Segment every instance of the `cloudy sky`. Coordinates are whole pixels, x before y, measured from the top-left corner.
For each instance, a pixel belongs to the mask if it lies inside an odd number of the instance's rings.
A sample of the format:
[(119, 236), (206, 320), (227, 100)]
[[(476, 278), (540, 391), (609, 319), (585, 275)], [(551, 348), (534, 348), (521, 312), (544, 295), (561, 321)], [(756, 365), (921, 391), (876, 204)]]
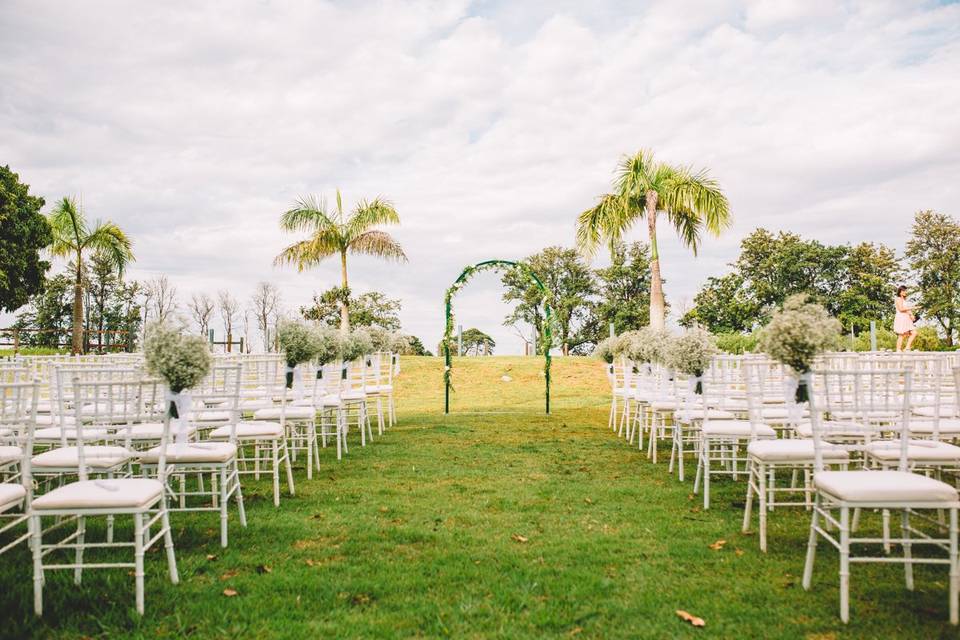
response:
[[(429, 2), (62, 2), (2, 0), (0, 9), (0, 164), (8, 164), (49, 203), (64, 195), (79, 195), (89, 216), (113, 219), (136, 239), (135, 279), (167, 273), (184, 299), (194, 292), (229, 288), (244, 298), (259, 279), (277, 282), (290, 309), (338, 282), (338, 265), (331, 261), (304, 275), (271, 266), (272, 258), (291, 238), (278, 231), (277, 218), (299, 195), (343, 192), (347, 203), (380, 194), (395, 202), (403, 223), (393, 231), (410, 257), (401, 267), (358, 256), (350, 262), (353, 291), (378, 289), (403, 300), (404, 327), (433, 346), (442, 331), (442, 292), (466, 264), (489, 258), (520, 258), (551, 244), (573, 245), (575, 216), (608, 188), (618, 157), (649, 146), (664, 160), (708, 167), (729, 195), (736, 225), (694, 259), (664, 228), (661, 240), (668, 299), (681, 306), (708, 276), (723, 272), (745, 234), (757, 226), (795, 231), (828, 242), (881, 241), (901, 251), (913, 212), (924, 207), (960, 215), (960, 4), (939, 2), (782, 0), (677, 2), (468, 0)], [(480, 276), (457, 300), (460, 323), (489, 331), (508, 352), (521, 347), (500, 324), (505, 313), (496, 276)]]

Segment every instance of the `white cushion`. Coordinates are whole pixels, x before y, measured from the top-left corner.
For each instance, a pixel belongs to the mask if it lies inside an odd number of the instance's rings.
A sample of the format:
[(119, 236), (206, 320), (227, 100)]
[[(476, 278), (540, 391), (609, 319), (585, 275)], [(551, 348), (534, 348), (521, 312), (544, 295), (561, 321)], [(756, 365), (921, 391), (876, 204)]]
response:
[[(315, 418), (315, 412), (313, 406), (286, 406), (283, 410), (286, 419), (295, 420), (310, 420)], [(281, 416), (281, 407), (277, 406), (258, 410), (254, 412), (254, 420), (279, 420)]]
[[(913, 407), (912, 410), (913, 415), (927, 417), (935, 417), (937, 408), (934, 406), (922, 406), (918, 407)], [(953, 405), (940, 405), (939, 414), (941, 418), (954, 416), (956, 410)]]
[[(236, 438), (280, 438), (283, 434), (283, 430), (280, 424), (275, 422), (257, 421), (246, 421), (236, 424)], [(209, 435), (210, 439), (229, 439), (231, 431), (231, 425), (224, 425), (211, 431)]]
[(228, 411), (204, 411), (194, 410), (190, 419), (193, 422), (230, 422), (232, 413)]
[[(840, 422), (827, 421), (823, 423), (821, 434), (823, 438), (864, 438), (868, 433), (873, 434), (878, 433), (879, 429), (871, 427), (869, 428), (863, 426)], [(807, 421), (796, 426), (795, 430), (799, 436), (806, 438), (812, 438), (812, 424)]]
[(814, 474), (814, 484), (818, 489), (840, 500), (873, 504), (882, 503), (914, 502), (929, 503), (933, 502), (944, 503), (956, 502), (958, 498), (957, 490), (945, 483), (922, 475), (907, 472), (893, 471), (822, 471)]
[[(42, 415), (37, 415), (35, 424), (39, 426), (41, 425), (46, 426), (57, 425), (61, 425), (61, 418), (58, 416), (54, 416), (50, 414), (46, 414)], [(75, 417), (67, 415), (69, 416), (63, 416), (63, 424), (71, 425), (75, 424)]]
[(676, 400), (660, 398), (650, 401), (649, 404), (650, 408), (655, 411), (671, 411), (676, 409), (678, 405)]
[(239, 409), (246, 411), (251, 411), (268, 407), (272, 405), (272, 401), (264, 399), (248, 399), (239, 401)]
[[(171, 463), (204, 463), (209, 462), (216, 463), (225, 462), (236, 456), (236, 446), (226, 442), (211, 442), (177, 444), (176, 443), (168, 445), (166, 451), (166, 462)], [(140, 458), (141, 463), (150, 464), (155, 464), (159, 462), (160, 447), (158, 446), (145, 451)]]
[[(61, 441), (61, 431), (60, 427), (47, 427), (45, 428), (36, 430), (34, 436), (37, 441)], [(95, 428), (91, 427), (83, 429), (83, 436), (85, 441), (98, 440), (104, 439), (107, 435), (107, 430), (102, 428)], [(65, 430), (67, 440), (77, 440), (77, 429), (68, 426)]]
[[(744, 438), (751, 437), (753, 433), (750, 421), (744, 420), (720, 420), (709, 422), (703, 426), (701, 433), (707, 437), (731, 437)], [(773, 428), (765, 424), (756, 424), (756, 436), (759, 438), (775, 438), (776, 434)]]
[(22, 484), (4, 483), (0, 485), (0, 513), (4, 512), (17, 505), (21, 502), (26, 495), (26, 491)]
[[(927, 440), (909, 440), (907, 450), (907, 460), (917, 462), (947, 462), (954, 461), (960, 463), (960, 447), (942, 442)], [(901, 444), (899, 440), (873, 441), (864, 448), (868, 454), (880, 460), (893, 461), (900, 460)]]
[(379, 393), (384, 394), (393, 392), (393, 385), (387, 384), (382, 385), (376, 385), (370, 386), (369, 384), (366, 388), (367, 392)]
[(344, 401), (354, 401), (363, 400), (366, 398), (366, 394), (361, 390), (350, 390), (352, 391), (347, 391), (340, 394), (340, 399)]
[(11, 446), (0, 446), (0, 466), (9, 464), (15, 462), (21, 461), (23, 454), (21, 447)]
[[(946, 419), (942, 418), (939, 421), (939, 430), (941, 434), (947, 434), (954, 436), (960, 434), (960, 418), (950, 418)], [(931, 421), (910, 421), (909, 428), (911, 433), (924, 434), (933, 434), (934, 430), (934, 423)]]
[[(765, 419), (770, 420), (785, 420), (791, 418), (791, 410), (784, 406), (776, 406), (772, 407), (764, 407), (760, 409), (761, 416)], [(800, 412), (800, 416), (806, 416), (809, 414), (805, 409)]]
[(163, 493), (163, 484), (157, 480), (138, 478), (89, 480), (70, 483), (34, 499), (31, 506), (36, 510), (83, 509), (133, 509), (146, 507), (162, 497)]
[[(751, 442), (747, 448), (748, 454), (764, 462), (781, 462), (814, 463), (814, 441), (807, 439), (766, 439)], [(844, 462), (849, 460), (849, 453), (824, 443), (822, 451), (824, 461)]]
[(694, 420), (703, 421), (705, 416), (710, 420), (731, 420), (736, 417), (732, 412), (710, 408), (705, 411), (701, 408), (695, 409), (683, 409), (675, 412), (674, 417), (678, 422), (684, 423), (688, 423)]
[[(95, 469), (107, 469), (123, 463), (133, 458), (134, 454), (122, 447), (112, 446), (84, 446), (84, 459), (87, 467)], [(32, 465), (37, 468), (78, 468), (79, 454), (77, 447), (71, 446), (69, 447), (53, 449), (37, 455), (32, 458)]]
[[(129, 436), (131, 440), (158, 440), (162, 437), (164, 425), (161, 423), (142, 423), (126, 427), (121, 427), (117, 432), (117, 437), (121, 438)], [(197, 426), (189, 425), (184, 428), (181, 423), (178, 427), (171, 423), (170, 437), (175, 438), (183, 432), (189, 440), (197, 431)]]

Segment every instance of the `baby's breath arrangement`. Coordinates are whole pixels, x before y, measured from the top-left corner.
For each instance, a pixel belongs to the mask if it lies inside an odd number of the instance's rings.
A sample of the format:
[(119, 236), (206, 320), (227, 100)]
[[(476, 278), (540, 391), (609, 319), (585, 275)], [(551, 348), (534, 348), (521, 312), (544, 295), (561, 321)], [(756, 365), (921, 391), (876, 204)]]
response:
[[(212, 360), (207, 342), (200, 336), (186, 335), (181, 331), (166, 324), (154, 324), (147, 330), (144, 345), (145, 362), (147, 371), (165, 381), (171, 392), (178, 394), (197, 385), (209, 372)], [(172, 418), (179, 418), (175, 402), (170, 403), (170, 414)]]
[(413, 350), (413, 336), (400, 333), (394, 333), (391, 338), (388, 350), (392, 353), (406, 355), (411, 355)]
[(700, 379), (704, 372), (708, 368), (713, 357), (718, 351), (714, 337), (708, 332), (699, 328), (693, 328), (676, 337), (669, 340), (665, 349), (665, 365), (677, 372), (697, 377), (695, 393), (702, 393), (702, 383)]
[(621, 334), (618, 346), (624, 355), (635, 362), (641, 363), (664, 364), (665, 349), (670, 340), (670, 334), (665, 330), (660, 330), (647, 326), (639, 330), (629, 331)]
[(299, 364), (310, 361), (314, 357), (317, 347), (316, 333), (303, 322), (292, 320), (286, 320), (279, 323), (277, 327), (277, 339), (280, 349), (283, 353), (287, 364), (286, 381), (287, 388), (292, 388), (294, 380), (294, 368)]
[(592, 353), (593, 356), (609, 364), (612, 363), (617, 354), (614, 352), (614, 348), (618, 343), (618, 337), (609, 337), (600, 341), (595, 347)]
[(369, 334), (365, 329), (357, 329), (345, 334), (339, 334), (339, 350), (341, 359), (345, 362), (351, 362), (363, 357), (373, 351), (373, 343)]
[(325, 365), (337, 359), (339, 355), (339, 342), (337, 329), (327, 326), (316, 326), (313, 331), (314, 347), (315, 353), (314, 358), (319, 365)]
[[(803, 293), (789, 297), (785, 302), (782, 310), (774, 313), (770, 322), (760, 333), (759, 347), (772, 358), (790, 367), (798, 376), (809, 372), (816, 356), (821, 353), (837, 347), (840, 343), (841, 325), (823, 306), (812, 302)], [(808, 399), (806, 385), (801, 382), (797, 387), (796, 398), (799, 403)]]
[(373, 351), (390, 351), (394, 334), (390, 330), (380, 327), (369, 327), (366, 330), (371, 339)]

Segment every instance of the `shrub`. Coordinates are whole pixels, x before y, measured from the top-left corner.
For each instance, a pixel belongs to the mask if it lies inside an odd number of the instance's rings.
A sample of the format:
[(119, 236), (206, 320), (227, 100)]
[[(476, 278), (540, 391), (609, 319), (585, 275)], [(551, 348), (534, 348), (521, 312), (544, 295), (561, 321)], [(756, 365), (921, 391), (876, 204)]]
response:
[(716, 335), (716, 343), (718, 348), (723, 352), (730, 354), (739, 355), (747, 353), (754, 353), (757, 349), (759, 340), (756, 333), (745, 334), (743, 333), (721, 333)]

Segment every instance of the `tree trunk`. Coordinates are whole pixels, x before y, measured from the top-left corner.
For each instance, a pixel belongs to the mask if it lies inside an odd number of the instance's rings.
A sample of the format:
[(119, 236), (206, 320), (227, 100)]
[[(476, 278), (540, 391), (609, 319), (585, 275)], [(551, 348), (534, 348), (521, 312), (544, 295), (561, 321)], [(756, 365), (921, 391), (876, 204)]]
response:
[(651, 190), (646, 193), (646, 214), (648, 225), (649, 238), (651, 257), (650, 261), (651, 279), (649, 324), (652, 328), (662, 330), (665, 326), (665, 302), (663, 292), (656, 233), (657, 209), (657, 202), (658, 196), (657, 192)]
[(83, 304), (82, 273), (79, 258), (78, 256), (78, 262), (74, 290), (73, 315), (72, 342), (71, 353), (75, 355), (83, 352)]
[(341, 251), (341, 258), (342, 282), (342, 291), (343, 295), (340, 301), (341, 322), (340, 327), (342, 333), (347, 333), (349, 330), (349, 313), (346, 292), (348, 288), (347, 263), (347, 256), (346, 251)]

